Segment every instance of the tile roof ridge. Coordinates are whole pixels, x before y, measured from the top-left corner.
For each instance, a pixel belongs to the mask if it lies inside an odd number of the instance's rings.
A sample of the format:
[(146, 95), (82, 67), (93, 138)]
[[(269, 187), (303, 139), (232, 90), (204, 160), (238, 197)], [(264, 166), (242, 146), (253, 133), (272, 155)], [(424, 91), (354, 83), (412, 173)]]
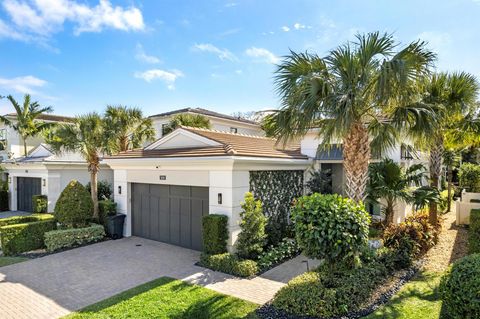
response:
[(222, 131), (214, 129), (201, 128), (181, 125), (180, 128), (183, 128), (189, 130), (200, 131), (217, 133), (235, 136), (240, 136), (245, 137), (262, 139), (276, 141), (276, 139), (274, 138), (263, 136), (254, 135), (242, 133), (235, 133), (226, 131)]

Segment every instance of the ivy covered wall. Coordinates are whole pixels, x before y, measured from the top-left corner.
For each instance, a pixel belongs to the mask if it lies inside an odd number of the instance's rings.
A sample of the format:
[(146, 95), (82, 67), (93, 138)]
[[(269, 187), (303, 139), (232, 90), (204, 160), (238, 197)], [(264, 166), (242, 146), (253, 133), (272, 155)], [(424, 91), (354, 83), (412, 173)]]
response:
[(276, 244), (289, 234), (288, 218), (293, 200), (303, 195), (304, 174), (304, 170), (290, 170), (286, 171), (250, 171), (250, 190), (253, 194), (255, 198), (261, 200), (263, 204), (264, 214), (268, 217), (267, 230), (269, 244)]

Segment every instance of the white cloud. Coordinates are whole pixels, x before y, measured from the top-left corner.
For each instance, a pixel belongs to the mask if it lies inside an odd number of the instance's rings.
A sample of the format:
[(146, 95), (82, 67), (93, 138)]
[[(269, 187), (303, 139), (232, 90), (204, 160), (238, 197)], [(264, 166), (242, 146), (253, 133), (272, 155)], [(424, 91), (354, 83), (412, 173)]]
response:
[(203, 43), (205, 44), (195, 44), (192, 49), (199, 51), (212, 53), (217, 55), (219, 59), (223, 61), (223, 60), (236, 61), (238, 60), (236, 56), (231, 52), (227, 49), (221, 49), (213, 45), (208, 43)]
[(260, 61), (263, 62), (271, 63), (275, 64), (280, 62), (280, 58), (268, 50), (263, 48), (251, 47), (245, 51), (246, 55), (256, 58)]
[(281, 29), (285, 32), (291, 31), (289, 30), (291, 29), (287, 26), (282, 26)]
[(146, 54), (142, 45), (141, 44), (137, 44), (136, 49), (137, 52), (136, 53), (135, 58), (139, 61), (151, 64), (157, 64), (161, 62), (161, 61), (158, 57)]
[(306, 27), (306, 26), (297, 22), (297, 24), (296, 22), (293, 26), (296, 30), (305, 29)]
[(35, 90), (37, 88), (44, 87), (47, 83), (46, 81), (38, 78), (31, 75), (26, 75), (28, 76), (24, 76), (12, 78), (0, 78), (0, 87), (8, 90), (12, 90), (19, 93), (28, 94), (38, 94)]
[(238, 69), (234, 71), (236, 72), (235, 73), (239, 75), (243, 74), (243, 70), (239, 69)]
[(2, 5), (16, 28), (10, 27), (18, 32), (39, 37), (48, 37), (57, 32), (61, 31), (65, 22), (71, 22), (74, 27), (74, 33), (77, 35), (84, 32), (99, 32), (107, 28), (128, 31), (137, 31), (145, 29), (142, 13), (139, 9), (133, 6), (126, 8), (112, 5), (109, 0), (100, 0), (98, 4), (94, 6), (70, 0), (32, 0), (28, 1), (12, 0), (5, 0)]
[(137, 78), (142, 79), (149, 83), (154, 80), (158, 79), (162, 81), (166, 84), (168, 89), (171, 90), (175, 89), (175, 83), (178, 78), (185, 76), (182, 72), (178, 70), (167, 71), (159, 69), (152, 69), (142, 72), (135, 72), (133, 77)]
[(426, 31), (417, 35), (416, 39), (420, 39), (425, 41), (428, 42), (428, 47), (432, 50), (436, 51), (437, 52), (446, 51), (450, 45), (452, 41), (452, 36), (448, 33), (444, 33), (432, 31)]

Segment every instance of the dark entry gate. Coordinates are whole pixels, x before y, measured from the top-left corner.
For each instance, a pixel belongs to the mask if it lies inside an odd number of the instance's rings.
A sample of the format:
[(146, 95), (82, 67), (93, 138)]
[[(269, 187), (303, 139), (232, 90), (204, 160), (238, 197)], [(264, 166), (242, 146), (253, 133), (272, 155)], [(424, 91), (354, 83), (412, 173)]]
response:
[(41, 178), (23, 177), (17, 177), (17, 210), (22, 211), (29, 212), (33, 212), (33, 208), (32, 197), (35, 195), (41, 195)]
[(163, 242), (196, 250), (202, 250), (202, 217), (208, 214), (209, 203), (209, 187), (180, 186), (168, 185), (144, 184), (137, 183), (132, 185), (132, 235)]

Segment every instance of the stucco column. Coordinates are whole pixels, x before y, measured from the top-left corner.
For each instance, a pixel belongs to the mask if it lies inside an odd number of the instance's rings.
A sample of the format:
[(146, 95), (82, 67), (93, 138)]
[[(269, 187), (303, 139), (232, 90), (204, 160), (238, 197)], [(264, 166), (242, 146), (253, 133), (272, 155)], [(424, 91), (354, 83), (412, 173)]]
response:
[(114, 200), (117, 205), (117, 212), (127, 215), (125, 219), (123, 235), (127, 237), (131, 236), (131, 214), (129, 209), (130, 199), (130, 192), (129, 185), (127, 181), (127, 170), (122, 170), (114, 169), (114, 181), (113, 194)]

